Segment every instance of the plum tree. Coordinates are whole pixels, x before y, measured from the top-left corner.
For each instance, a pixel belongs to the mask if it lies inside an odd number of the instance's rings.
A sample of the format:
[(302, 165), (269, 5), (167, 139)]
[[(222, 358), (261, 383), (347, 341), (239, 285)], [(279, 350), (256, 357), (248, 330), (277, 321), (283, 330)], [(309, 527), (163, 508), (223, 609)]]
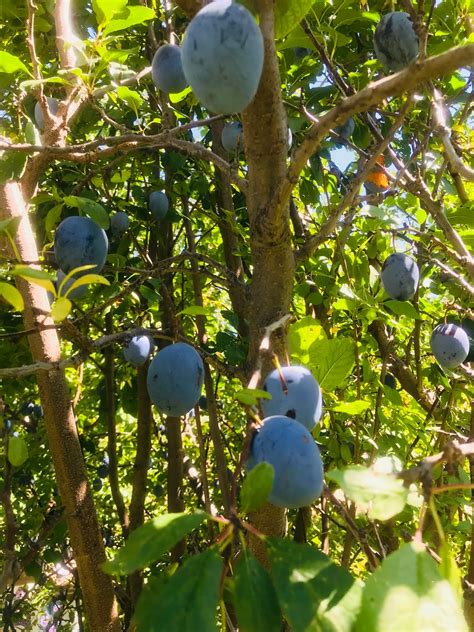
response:
[(221, 138), (221, 144), (228, 153), (233, 153), (243, 148), (243, 128), (240, 121), (232, 121), (226, 123), (222, 129)]
[(433, 354), (440, 365), (444, 368), (455, 368), (465, 361), (469, 353), (470, 347), (469, 338), (466, 332), (459, 326), (452, 324), (439, 324), (433, 331), (430, 340), (430, 344)]
[(202, 104), (212, 112), (228, 114), (242, 111), (252, 100), (256, 93), (262, 71), (264, 52), (262, 35), (251, 13), (241, 5), (230, 0), (216, 0), (199, 11), (187, 27), (182, 45), (182, 60), (184, 73), (192, 89)]
[(152, 60), (152, 79), (157, 88), (166, 93), (178, 93), (182, 91), (187, 87), (188, 83), (184, 74), (181, 56), (181, 50), (178, 45), (170, 44), (166, 44), (158, 48)]
[(322, 398), (320, 386), (308, 368), (301, 366), (289, 366), (281, 368), (281, 373), (277, 368), (266, 377), (263, 387), (272, 397), (271, 401), (265, 398), (261, 400), (262, 409), (265, 417), (283, 415), (296, 420), (310, 430), (316, 425), (322, 415)]
[(415, 294), (419, 281), (419, 270), (415, 261), (403, 253), (392, 253), (384, 262), (382, 267), (381, 276), (382, 284), (387, 294), (393, 299), (403, 301), (410, 299)]
[(419, 50), (419, 46), (418, 37), (413, 27), (412, 21), (409, 15), (404, 12), (391, 12), (383, 16), (376, 28), (374, 36), (374, 46), (376, 55), (387, 70), (394, 71), (400, 71), (417, 57)]
[(54, 252), (56, 261), (60, 269), (66, 274), (78, 267), (92, 264), (96, 267), (78, 273), (78, 276), (90, 273), (99, 273), (105, 264), (108, 248), (108, 241), (105, 231), (90, 218), (81, 216), (70, 216), (63, 220), (56, 229), (54, 241)]
[[(43, 111), (39, 102), (36, 102), (34, 110), (34, 116), (37, 128), (42, 132), (44, 131), (44, 118)], [(47, 97), (47, 101), (49, 110), (50, 110), (51, 114), (56, 115), (58, 110), (59, 105), (59, 101), (53, 97)]]
[(155, 220), (162, 220), (166, 215), (169, 209), (169, 201), (167, 195), (162, 191), (153, 191), (149, 197), (149, 207), (152, 214)]
[(155, 355), (148, 369), (147, 382), (148, 391), (151, 399), (161, 413), (174, 417), (178, 417), (185, 414), (195, 406), (200, 398), (204, 375), (204, 367), (201, 357), (193, 347), (186, 343), (179, 342), (163, 348)]
[(123, 211), (119, 211), (113, 214), (110, 220), (110, 225), (111, 235), (113, 239), (117, 239), (129, 228), (130, 222), (128, 215)]
[(77, 280), (76, 277), (72, 276), (66, 281), (62, 287), (60, 287), (66, 276), (66, 275), (62, 270), (58, 270), (57, 274), (56, 285), (57, 290), (63, 297), (67, 293), (67, 297), (71, 300), (79, 300), (84, 297), (87, 290), (87, 285), (82, 285), (77, 287), (73, 289), (68, 292), (68, 291), (75, 281)]
[(153, 350), (153, 341), (147, 336), (134, 336), (123, 351), (123, 355), (126, 361), (135, 366), (140, 366), (144, 364)]
[(324, 472), (319, 450), (309, 431), (301, 424), (285, 416), (276, 415), (264, 419), (252, 442), (250, 454), (247, 464), (249, 470), (264, 461), (272, 465), (274, 469), (273, 487), (268, 499), (273, 505), (290, 508), (295, 508), (309, 505), (317, 499), (322, 493)]

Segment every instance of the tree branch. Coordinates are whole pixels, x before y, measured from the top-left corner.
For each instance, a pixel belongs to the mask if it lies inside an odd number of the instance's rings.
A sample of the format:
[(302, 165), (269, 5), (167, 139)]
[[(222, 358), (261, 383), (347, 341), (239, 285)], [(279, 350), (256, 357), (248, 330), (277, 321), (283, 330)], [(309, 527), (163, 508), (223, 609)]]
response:
[(469, 44), (449, 50), (439, 55), (431, 57), (423, 61), (417, 61), (406, 69), (375, 82), (371, 82), (363, 89), (354, 95), (343, 99), (339, 105), (320, 117), (318, 124), (313, 124), (302, 143), (294, 153), (286, 177), (275, 194), (272, 204), (278, 208), (284, 208), (288, 202), (292, 191), (310, 156), (316, 152), (322, 139), (327, 136), (330, 130), (345, 121), (348, 117), (367, 110), (387, 98), (399, 96), (404, 93), (413, 91), (421, 84), (435, 77), (452, 72), (460, 67), (470, 65), (474, 56), (474, 44)]

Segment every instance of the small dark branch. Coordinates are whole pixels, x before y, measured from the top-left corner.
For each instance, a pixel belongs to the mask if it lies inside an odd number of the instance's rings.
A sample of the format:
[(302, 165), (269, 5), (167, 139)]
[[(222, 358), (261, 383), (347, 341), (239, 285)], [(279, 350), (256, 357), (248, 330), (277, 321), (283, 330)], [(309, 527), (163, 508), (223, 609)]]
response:
[(347, 84), (337, 71), (337, 70), (333, 65), (324, 47), (320, 44), (315, 36), (307, 19), (304, 19), (301, 24), (302, 27), (305, 32), (318, 52), (322, 62), (325, 66), (328, 73), (333, 82), (344, 96), (349, 96), (354, 93), (353, 88)]
[(11, 500), (12, 467), (7, 457), (9, 437), (5, 430), (4, 439), (4, 449), (5, 459), (3, 488), (1, 491), (0, 498), (4, 513), (5, 519), (3, 556), (4, 554), (3, 567), (0, 577), (0, 593), (8, 586), (13, 583), (17, 576), (18, 564), (15, 552), (15, 547), (17, 528), (16, 519)]
[[(27, 4), (28, 8), (27, 31), (27, 43), (31, 60), (34, 80), (41, 81), (42, 77), (40, 67), (40, 62), (36, 52), (34, 32), (35, 12), (36, 14), (37, 7), (33, 0), (28, 0)], [(41, 102), (43, 99), (42, 84), (39, 84), (38, 92)]]
[(420, 464), (408, 469), (401, 471), (397, 476), (403, 480), (405, 485), (409, 486), (411, 484), (419, 481), (423, 483), (427, 481), (431, 481), (431, 476), (433, 468), (439, 464), (444, 462), (451, 467), (456, 464), (462, 459), (466, 457), (472, 458), (474, 454), (474, 442), (471, 441), (464, 443), (457, 441), (451, 441), (446, 444), (442, 452), (425, 458)]
[(367, 541), (366, 535), (364, 530), (360, 529), (344, 504), (336, 498), (326, 485), (323, 494), (332, 505), (337, 512), (344, 520), (348, 527), (348, 534), (350, 533), (353, 538), (359, 542), (367, 557), (369, 566), (371, 570), (375, 570), (379, 564), (377, 557)]
[[(106, 413), (107, 423), (107, 451), (109, 459), (109, 481), (112, 495), (117, 511), (120, 523), (124, 537), (127, 537), (129, 522), (128, 514), (124, 502), (119, 486), (118, 475), (117, 441), (116, 430), (116, 426), (115, 377), (115, 355), (112, 347), (107, 347), (104, 352), (105, 360), (105, 366), (104, 370), (106, 391), (107, 409)], [(112, 334), (113, 326), (113, 317), (110, 311), (106, 316), (106, 328), (108, 335)]]
[(395, 353), (383, 322), (379, 320), (375, 320), (369, 326), (369, 331), (374, 337), (379, 347), (380, 353), (383, 358), (387, 358), (388, 362), (391, 366), (391, 371), (399, 381), (402, 387), (427, 411), (431, 413), (436, 417), (436, 413), (433, 409), (436, 399), (435, 395), (428, 391), (418, 389), (417, 379), (402, 360)]
[[(177, 512), (182, 512), (184, 509), (184, 502), (182, 490), (183, 484), (183, 456), (181, 426), (181, 418), (167, 417), (165, 422), (168, 445), (168, 463), (167, 482), (168, 512), (172, 513)], [(182, 539), (171, 551), (171, 558), (173, 562), (178, 562), (184, 554), (186, 549), (186, 540)]]
[[(133, 469), (132, 494), (129, 511), (130, 521), (130, 532), (142, 525), (144, 521), (144, 511), (147, 488), (147, 483), (151, 446), (152, 410), (146, 382), (147, 378), (147, 366), (137, 368), (137, 393), (138, 409), (136, 451)], [(135, 605), (141, 591), (143, 580), (141, 572), (135, 572), (129, 579), (130, 596), (132, 604)]]
[(319, 229), (317, 234), (310, 236), (305, 243), (296, 253), (296, 262), (299, 263), (310, 257), (320, 245), (326, 241), (336, 228), (339, 219), (346, 210), (354, 206), (358, 194), (361, 186), (376, 164), (379, 157), (387, 148), (398, 130), (401, 126), (408, 110), (412, 104), (412, 100), (410, 96), (404, 105), (401, 109), (395, 121), (387, 134), (377, 147), (373, 150), (372, 155), (366, 162), (353, 181), (350, 190), (346, 192), (345, 196), (337, 207), (330, 212), (329, 216)]
[(230, 510), (230, 488), (227, 473), (227, 462), (222, 440), (219, 422), (211, 372), (207, 362), (204, 366), (205, 371), (204, 376), (204, 383), (207, 400), (209, 420), (209, 428), (215, 454), (219, 484), (222, 496), (222, 500), (225, 513), (228, 517)]

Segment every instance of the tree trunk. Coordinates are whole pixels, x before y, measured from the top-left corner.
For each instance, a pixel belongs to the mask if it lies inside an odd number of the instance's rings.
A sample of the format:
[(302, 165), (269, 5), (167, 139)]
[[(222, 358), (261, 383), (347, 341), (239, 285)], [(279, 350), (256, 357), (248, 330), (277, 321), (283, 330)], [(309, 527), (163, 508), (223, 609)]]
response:
[[(273, 4), (272, 0), (260, 0), (257, 7), (260, 14), (260, 25), (264, 39), (265, 57), (261, 81), (255, 98), (243, 113), (245, 150), (248, 164), (248, 182), (247, 204), (251, 228), (251, 247), (253, 270), (248, 318), (250, 335), (249, 354), (249, 371), (253, 371), (258, 355), (258, 350), (264, 329), (289, 311), (294, 275), (294, 258), (292, 248), (288, 205), (280, 211), (271, 206), (271, 200), (286, 174), (287, 152), (287, 121), (281, 95), (279, 70), (275, 45)], [(252, 515), (252, 522), (257, 529), (267, 535), (282, 536), (286, 530), (286, 518), (284, 509), (268, 504)], [(286, 352), (286, 332), (280, 330), (275, 333), (272, 340), (272, 350), (283, 359)], [(251, 537), (251, 546), (258, 558), (263, 561), (266, 555), (259, 539)], [(263, 376), (271, 369), (271, 358), (266, 358), (263, 367)]]
[[(81, 449), (67, 382), (63, 371), (58, 369), (39, 372), (37, 377), (49, 447), (54, 465), (60, 495), (64, 504), (66, 518), (84, 600), (85, 612), (91, 629), (98, 632), (119, 630), (120, 626), (111, 578), (100, 571), (100, 565), (105, 559), (105, 553)], [(23, 297), (25, 306), (23, 315), (25, 328), (35, 330), (28, 338), (33, 361), (58, 362), (61, 358), (60, 346), (56, 328), (43, 329), (54, 324), (49, 315), (50, 307), (46, 289), (18, 278), (17, 285)], [(0, 220), (17, 216), (22, 218), (15, 236), (15, 242), (21, 261), (38, 261), (38, 252), (22, 193), (17, 182), (10, 181), (0, 188)]]

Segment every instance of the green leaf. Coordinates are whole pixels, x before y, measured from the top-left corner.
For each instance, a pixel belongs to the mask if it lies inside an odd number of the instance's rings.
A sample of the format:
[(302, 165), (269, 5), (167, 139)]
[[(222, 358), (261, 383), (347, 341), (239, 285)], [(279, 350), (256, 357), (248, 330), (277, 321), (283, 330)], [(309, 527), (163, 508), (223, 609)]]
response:
[(143, 6), (134, 6), (130, 7), (127, 7), (123, 13), (124, 17), (110, 21), (104, 29), (103, 34), (106, 35), (122, 30), (127, 29), (132, 26), (138, 25), (155, 18), (155, 12), (153, 9)]
[(271, 573), (281, 608), (293, 632), (323, 631), (328, 632), (350, 632), (359, 611), (362, 591), (361, 587), (347, 571), (333, 563), (327, 556), (313, 547), (282, 539), (268, 538)]
[(424, 546), (417, 541), (404, 545), (397, 551), (388, 556), (374, 573), (368, 577), (363, 594), (362, 607), (356, 623), (355, 632), (399, 632), (403, 631), (456, 632), (467, 632), (468, 628), (458, 601), (448, 581), (442, 577), (436, 564), (426, 551)]
[(64, 320), (69, 314), (72, 308), (72, 304), (70, 300), (63, 296), (59, 296), (54, 302), (52, 306), (51, 312), (51, 316), (56, 323)]
[(25, 265), (18, 265), (10, 272), (14, 276), (19, 276), (26, 279), (48, 280), (52, 280), (51, 276), (48, 272), (35, 268)]
[(273, 466), (266, 462), (261, 462), (248, 473), (243, 483), (241, 491), (241, 507), (243, 512), (246, 513), (254, 511), (263, 505), (266, 501), (271, 491), (274, 477), (274, 470)]
[(210, 315), (214, 313), (214, 308), (197, 305), (192, 305), (180, 311), (178, 314), (179, 315), (197, 316), (200, 315), (205, 316)]
[(474, 202), (470, 201), (458, 207), (451, 209), (447, 212), (447, 216), (451, 224), (456, 225), (463, 225), (469, 227), (474, 228)]
[(334, 411), (352, 415), (356, 415), (360, 414), (364, 412), (371, 406), (371, 402), (364, 400), (355, 400), (351, 402), (342, 402), (338, 404), (331, 409)]
[[(87, 274), (82, 276), (74, 281), (63, 295), (66, 297), (75, 289), (82, 286), (92, 284), (100, 284), (110, 286), (110, 282), (106, 278), (101, 275), (97, 274)], [(60, 295), (62, 290), (62, 289), (70, 276), (74, 276), (73, 274), (72, 275), (68, 275), (62, 280), (59, 290)]]
[(439, 566), (439, 570), (442, 577), (449, 581), (454, 594), (457, 598), (460, 605), (463, 603), (463, 594), (461, 572), (451, 552), (448, 542), (444, 541), (441, 545), (440, 550), (441, 562)]
[(234, 601), (240, 632), (255, 632), (259, 631), (272, 632), (279, 632), (281, 628), (281, 614), (274, 586), (268, 573), (249, 551), (244, 550), (236, 566), (234, 579), (235, 583)]
[(63, 201), (67, 206), (80, 209), (84, 214), (89, 217), (105, 230), (109, 228), (110, 222), (108, 214), (102, 205), (90, 199), (76, 196), (66, 196)]
[(121, 86), (116, 88), (116, 93), (118, 98), (126, 103), (132, 111), (133, 110), (136, 114), (138, 111), (141, 107), (143, 103), (143, 99), (138, 92), (133, 90), (126, 86)]
[(16, 234), (19, 225), (21, 221), (21, 216), (16, 216), (0, 221), (0, 232), (8, 233), (12, 238)]
[(312, 344), (309, 350), (310, 360), (310, 368), (322, 389), (327, 391), (331, 391), (341, 386), (352, 370), (355, 360), (355, 349), (353, 340), (348, 338), (336, 338), (338, 339), (318, 340)]
[(268, 392), (261, 389), (254, 389), (244, 388), (234, 394), (234, 398), (242, 404), (250, 406), (257, 406), (260, 399), (271, 399), (271, 396)]
[(24, 152), (10, 152), (0, 151), (0, 184), (12, 180), (18, 179), (22, 175), (27, 159), (27, 154)]
[(140, 632), (205, 632), (217, 632), (216, 617), (216, 611), (219, 600), (220, 583), (223, 564), (221, 557), (215, 549), (209, 549), (201, 553), (189, 558), (163, 586), (158, 585), (159, 591), (144, 590), (138, 602), (135, 614), (135, 621)]
[(92, 6), (97, 19), (98, 25), (101, 26), (111, 20), (113, 16), (122, 13), (126, 8), (128, 0), (92, 0)]
[(310, 10), (315, 1), (316, 0), (277, 0), (275, 14), (275, 34), (277, 39), (281, 39), (291, 31), (298, 26), (301, 21)]
[(16, 287), (10, 284), (4, 282), (0, 282), (0, 296), (6, 301), (17, 311), (22, 311), (24, 308), (24, 304), (22, 296)]
[(346, 496), (355, 502), (360, 510), (367, 512), (370, 519), (387, 520), (404, 510), (409, 490), (404, 486), (402, 481), (393, 474), (378, 472), (362, 466), (353, 466), (342, 470), (332, 470), (327, 473), (327, 477), (337, 483), (344, 492)]
[(45, 221), (45, 229), (48, 233), (52, 231), (54, 227), (58, 224), (62, 213), (63, 205), (61, 204), (57, 204), (50, 209), (47, 214)]
[(0, 51), (0, 73), (4, 73), (11, 74), (17, 72), (22, 72), (27, 74), (31, 74), (30, 72), (23, 62), (17, 57), (5, 51)]
[(405, 316), (413, 320), (422, 319), (418, 312), (415, 308), (411, 303), (407, 301), (388, 300), (383, 303), (392, 310), (396, 314), (401, 316)]
[(20, 467), (28, 458), (28, 447), (26, 441), (21, 437), (17, 436), (13, 436), (9, 439), (8, 446), (8, 459), (11, 464), (16, 467)]
[(178, 513), (169, 513), (153, 519), (132, 532), (126, 543), (117, 553), (114, 558), (103, 565), (103, 570), (109, 574), (118, 575), (127, 575), (137, 570), (145, 568), (156, 561), (192, 530), (200, 526), (207, 517), (206, 512), (197, 511), (192, 514)]
[(319, 321), (309, 316), (307, 316), (294, 323), (290, 324), (288, 332), (288, 344), (291, 356), (296, 361), (306, 365), (309, 361), (309, 348), (315, 341), (328, 339)]

